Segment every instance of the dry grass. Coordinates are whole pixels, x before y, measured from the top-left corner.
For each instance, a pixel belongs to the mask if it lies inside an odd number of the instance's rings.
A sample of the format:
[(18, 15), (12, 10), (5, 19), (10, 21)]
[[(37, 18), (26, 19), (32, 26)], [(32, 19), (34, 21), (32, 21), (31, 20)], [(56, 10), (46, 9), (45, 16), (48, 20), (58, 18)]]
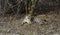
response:
[(25, 25), (21, 26), (23, 19), (24, 18), (16, 17), (11, 17), (13, 16), (7, 17), (0, 17), (0, 34), (3, 35), (60, 35), (60, 15), (41, 15), (34, 17), (42, 20), (40, 21), (43, 23), (39, 24), (41, 23), (34, 23), (30, 25)]

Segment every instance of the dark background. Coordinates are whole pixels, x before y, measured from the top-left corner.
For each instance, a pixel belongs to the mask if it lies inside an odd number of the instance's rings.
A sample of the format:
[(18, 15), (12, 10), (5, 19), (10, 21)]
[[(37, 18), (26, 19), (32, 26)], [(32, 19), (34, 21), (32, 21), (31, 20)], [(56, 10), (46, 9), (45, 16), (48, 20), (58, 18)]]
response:
[[(8, 15), (6, 14), (13, 15), (19, 15), (26, 14), (26, 8), (25, 10), (26, 5), (25, 2), (29, 4), (31, 1), (28, 3), (28, 1), (26, 0), (21, 0), (23, 1), (19, 0), (0, 0), (0, 15)], [(60, 9), (60, 0), (36, 0), (34, 9), (33, 10), (33, 14), (36, 15), (43, 14), (47, 14), (51, 12), (56, 13), (58, 14)], [(28, 11), (27, 13), (29, 13)]]

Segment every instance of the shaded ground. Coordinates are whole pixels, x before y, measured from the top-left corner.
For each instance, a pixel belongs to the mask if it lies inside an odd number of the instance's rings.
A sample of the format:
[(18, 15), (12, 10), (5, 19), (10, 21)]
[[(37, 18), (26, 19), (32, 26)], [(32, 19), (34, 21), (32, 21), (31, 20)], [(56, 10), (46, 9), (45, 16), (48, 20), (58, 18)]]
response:
[(40, 19), (40, 23), (34, 23), (30, 25), (28, 24), (29, 25), (25, 25), (21, 26), (23, 19), (24, 18), (18, 17), (13, 16), (12, 18), (12, 16), (8, 17), (10, 16), (4, 17), (5, 16), (0, 16), (0, 35), (60, 35), (60, 15), (58, 14), (59, 15), (55, 14), (50, 14), (52, 15), (39, 15), (34, 18), (36, 18)]

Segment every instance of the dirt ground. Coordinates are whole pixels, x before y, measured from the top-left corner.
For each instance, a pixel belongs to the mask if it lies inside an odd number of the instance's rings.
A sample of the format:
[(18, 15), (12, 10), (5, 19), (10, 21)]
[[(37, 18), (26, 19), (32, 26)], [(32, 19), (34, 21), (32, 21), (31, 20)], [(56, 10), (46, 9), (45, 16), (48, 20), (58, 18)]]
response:
[(34, 18), (40, 19), (38, 20), (41, 22), (37, 23), (32, 23), (31, 25), (27, 24), (28, 25), (23, 25), (21, 26), (23, 19), (23, 17), (8, 16), (7, 17), (5, 16), (0, 16), (0, 35), (60, 35), (60, 14), (49, 14), (47, 15), (39, 15)]

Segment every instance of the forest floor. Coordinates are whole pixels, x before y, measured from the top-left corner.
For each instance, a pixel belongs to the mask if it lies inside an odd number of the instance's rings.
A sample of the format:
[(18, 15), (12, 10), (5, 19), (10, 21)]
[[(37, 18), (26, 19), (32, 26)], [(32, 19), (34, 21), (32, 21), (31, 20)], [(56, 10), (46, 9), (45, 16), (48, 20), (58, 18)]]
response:
[(31, 25), (27, 24), (29, 25), (25, 25), (21, 26), (23, 19), (23, 17), (19, 17), (11, 16), (0, 16), (0, 35), (60, 35), (60, 14), (49, 14), (45, 15), (39, 15), (34, 18), (42, 19), (40, 21), (40, 23), (32, 23)]

